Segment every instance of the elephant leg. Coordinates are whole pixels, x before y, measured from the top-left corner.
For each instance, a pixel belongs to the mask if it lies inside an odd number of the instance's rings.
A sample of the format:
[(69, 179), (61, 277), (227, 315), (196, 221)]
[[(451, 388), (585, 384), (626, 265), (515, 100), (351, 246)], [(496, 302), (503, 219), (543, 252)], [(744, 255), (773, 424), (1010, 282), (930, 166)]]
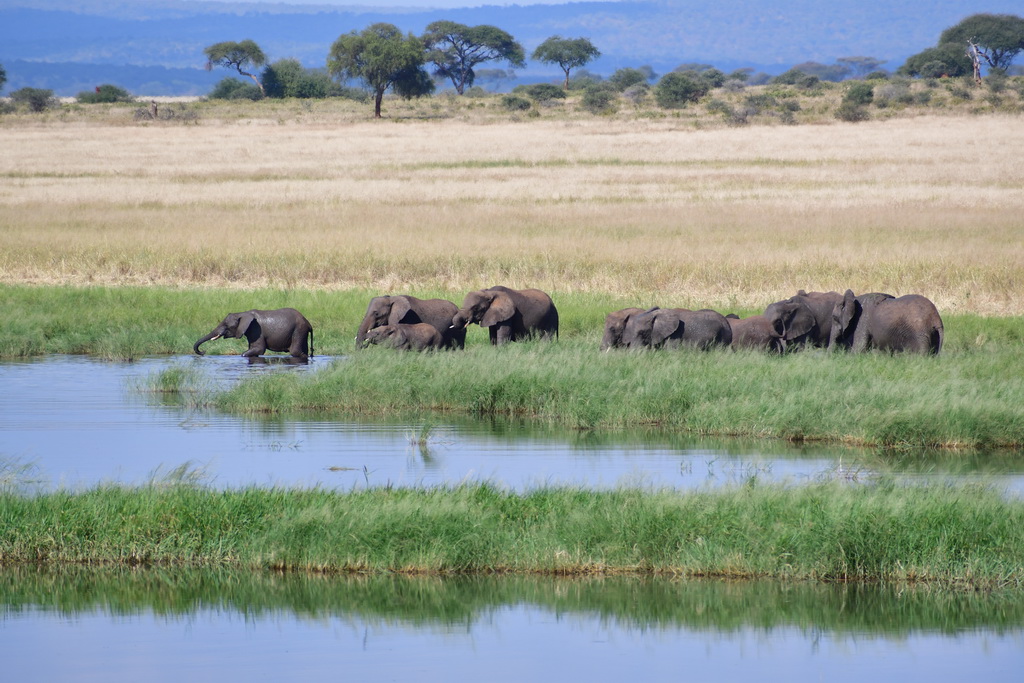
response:
[(308, 355), (307, 338), (306, 334), (293, 333), (292, 340), (289, 348), (289, 352), (292, 357), (302, 359), (308, 359)]
[(492, 331), (492, 344), (501, 345), (515, 340), (512, 327), (510, 325), (503, 324), (490, 327)]
[(249, 348), (243, 353), (243, 357), (254, 357), (261, 356), (266, 352), (267, 348), (266, 340), (262, 335), (250, 343)]

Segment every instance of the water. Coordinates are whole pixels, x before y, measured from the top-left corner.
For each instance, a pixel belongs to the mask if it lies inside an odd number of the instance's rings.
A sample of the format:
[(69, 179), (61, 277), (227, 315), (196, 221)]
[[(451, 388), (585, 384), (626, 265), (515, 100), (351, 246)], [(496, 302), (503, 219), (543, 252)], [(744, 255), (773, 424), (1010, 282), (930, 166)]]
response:
[(481, 680), (492, 681), (639, 680), (746, 681), (983, 680), (989, 683), (1018, 680), (1024, 658), (1024, 596), (1009, 594), (953, 594), (921, 588), (606, 578), (466, 577), (462, 578), (338, 577), (200, 571), (37, 569), (0, 570), (0, 649), (6, 680), (126, 680), (168, 681), (271, 680)]
[(0, 459), (31, 466), (31, 476), (45, 486), (87, 486), (103, 481), (141, 483), (187, 464), (216, 486), (272, 485), (350, 488), (369, 485), (429, 485), (487, 479), (518, 490), (545, 484), (573, 484), (596, 487), (632, 484), (680, 489), (740, 483), (750, 478), (801, 483), (824, 477), (866, 478), (877, 472), (896, 472), (907, 477), (980, 479), (1019, 494), (1024, 492), (1024, 460), (995, 454), (924, 454), (913, 458), (818, 446), (803, 448), (777, 442), (702, 439), (662, 432), (600, 434), (540, 428), (515, 422), (450, 421), (432, 426), (425, 447), (417, 443), (425, 421), (377, 422), (239, 417), (160, 404), (160, 396), (143, 390), (145, 380), (172, 366), (199, 370), (212, 381), (228, 384), (249, 375), (268, 372), (316, 372), (335, 360), (318, 356), (308, 366), (283, 363), (250, 364), (236, 356), (153, 358), (130, 363), (106, 362), (75, 356), (56, 356), (32, 361), (0, 363)]
[[(924, 588), (622, 578), (572, 579), (525, 577), (328, 577), (316, 575), (174, 570), (0, 567), (0, 653), (5, 681), (181, 681), (334, 679), (365, 680), (530, 680), (857, 681), (865, 680), (1018, 681), (1024, 666), (1024, 595), (1018, 592), (967, 594)], [(1016, 457), (993, 454), (922, 454), (912, 457), (774, 443), (692, 439), (674, 434), (642, 432), (605, 435), (541, 429), (514, 422), (449, 422), (435, 426), (425, 448), (414, 443), (423, 423), (242, 418), (160, 404), (160, 396), (139, 390), (146, 378), (174, 365), (201, 369), (211, 380), (227, 384), (263, 372), (316, 372), (333, 360), (317, 357), (310, 365), (248, 364), (238, 357), (166, 358), (116, 364), (77, 357), (52, 357), (25, 362), (0, 363), (0, 458), (10, 471), (26, 466), (39, 487), (81, 487), (107, 480), (139, 484), (189, 462), (214, 486), (311, 485), (345, 488), (384, 484), (413, 485), (488, 479), (519, 490), (551, 482), (607, 487), (621, 483), (688, 488), (740, 483), (752, 477), (797, 482), (839, 476), (855, 481), (882, 472), (923, 479), (981, 479), (1017, 495), (1024, 490), (1024, 469)]]

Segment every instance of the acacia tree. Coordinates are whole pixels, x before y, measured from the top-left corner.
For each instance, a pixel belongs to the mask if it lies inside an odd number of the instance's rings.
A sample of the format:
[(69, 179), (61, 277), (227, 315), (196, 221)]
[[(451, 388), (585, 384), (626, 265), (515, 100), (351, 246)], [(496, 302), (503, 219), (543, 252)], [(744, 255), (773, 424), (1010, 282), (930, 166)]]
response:
[(424, 68), (424, 52), (422, 40), (411, 34), (404, 36), (396, 26), (388, 23), (376, 23), (358, 33), (354, 31), (339, 37), (331, 47), (327, 62), (328, 73), (340, 80), (359, 79), (375, 93), (375, 118), (381, 118), (381, 105), (384, 94), (389, 89), (406, 98), (422, 96), (433, 92), (434, 86)]
[(240, 75), (249, 76), (260, 89), (261, 93), (265, 95), (263, 85), (255, 75), (245, 70), (253, 67), (258, 68), (264, 66), (267, 62), (267, 57), (261, 49), (254, 41), (247, 39), (240, 42), (226, 41), (209, 46), (203, 50), (208, 59), (206, 67), (208, 71), (215, 65), (236, 70)]
[(982, 13), (970, 16), (944, 31), (940, 36), (939, 44), (954, 44), (963, 49), (972, 49), (992, 68), (1006, 70), (1015, 58), (1024, 48), (1024, 18), (1015, 15)]
[(565, 74), (564, 89), (569, 90), (569, 76), (571, 69), (581, 67), (600, 55), (600, 51), (587, 38), (565, 39), (557, 34), (548, 38), (537, 47), (532, 55), (533, 59), (549, 64), (558, 64)]
[(469, 26), (450, 21), (437, 21), (427, 25), (423, 40), (427, 53), (426, 60), (434, 64), (434, 75), (450, 79), (457, 93), (462, 96), (466, 87), (472, 86), (476, 75), (473, 67), (483, 62), (499, 60), (507, 62), (511, 67), (520, 68), (525, 67), (525, 54), (521, 45), (508, 33), (494, 26), (488, 25)]

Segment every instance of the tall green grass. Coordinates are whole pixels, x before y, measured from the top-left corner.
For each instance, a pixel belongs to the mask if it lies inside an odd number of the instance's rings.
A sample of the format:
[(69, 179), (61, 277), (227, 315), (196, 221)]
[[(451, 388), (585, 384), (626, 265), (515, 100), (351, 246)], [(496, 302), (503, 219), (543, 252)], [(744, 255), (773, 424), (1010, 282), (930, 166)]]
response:
[(569, 487), (514, 493), (486, 483), (422, 489), (379, 488), (339, 492), (317, 489), (250, 488), (219, 491), (192, 485), (156, 483), (141, 487), (102, 486), (78, 492), (64, 490), (27, 495), (10, 490), (0, 493), (0, 563), (77, 563), (221, 566), (333, 572), (518, 573), (574, 574), (625, 573), (859, 581), (920, 581), (976, 587), (1024, 586), (1024, 504), (982, 487), (907, 487), (886, 481), (866, 486), (835, 482), (796, 487), (758, 485), (754, 482), (727, 490), (684, 492), (623, 488), (598, 492)]

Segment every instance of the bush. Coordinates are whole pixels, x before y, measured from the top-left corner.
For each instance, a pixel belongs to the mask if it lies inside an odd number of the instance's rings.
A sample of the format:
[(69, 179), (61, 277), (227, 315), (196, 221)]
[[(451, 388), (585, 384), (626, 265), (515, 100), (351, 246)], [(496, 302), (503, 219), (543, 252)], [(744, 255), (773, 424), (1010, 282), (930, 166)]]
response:
[(581, 100), (581, 108), (593, 114), (609, 114), (614, 113), (617, 109), (617, 103), (618, 95), (613, 85), (609, 84), (601, 84), (597, 85), (592, 85), (584, 90), (584, 94)]
[(908, 84), (904, 82), (891, 82), (877, 88), (874, 94), (874, 104), (880, 108), (884, 108), (899, 105), (908, 105), (914, 103), (915, 99)]
[(11, 101), (18, 105), (24, 105), (28, 107), (30, 111), (38, 113), (45, 111), (46, 109), (58, 107), (60, 102), (54, 97), (53, 90), (25, 87), (10, 93), (10, 97)]
[(528, 99), (510, 94), (502, 97), (501, 103), (504, 108), (510, 111), (524, 111), (529, 109), (533, 106)]
[(631, 68), (620, 68), (615, 71), (608, 80), (618, 92), (623, 92), (633, 86), (640, 84), (647, 84), (647, 74), (639, 69)]
[(871, 83), (860, 81), (849, 86), (843, 98), (843, 103), (851, 103), (855, 105), (866, 105), (872, 102), (874, 95), (874, 87)]
[(869, 116), (866, 109), (862, 106), (848, 101), (843, 101), (837, 110), (835, 116), (838, 119), (848, 122), (858, 122), (868, 120)]
[(689, 103), (695, 103), (708, 92), (709, 88), (706, 83), (686, 73), (672, 72), (664, 76), (659, 82), (655, 90), (655, 99), (659, 106), (670, 109), (683, 108)]
[(214, 99), (233, 100), (246, 99), (255, 101), (262, 99), (263, 94), (258, 87), (253, 84), (248, 84), (234, 78), (228, 77), (218, 82), (208, 96), (209, 98)]
[(283, 59), (265, 67), (261, 79), (267, 97), (280, 98), (290, 97), (307, 99), (314, 98), (318, 99), (341, 94), (342, 90), (323, 70), (305, 69), (297, 59)]
[(635, 84), (627, 88), (622, 94), (623, 97), (635, 105), (639, 105), (647, 99), (651, 88), (646, 82)]
[(512, 91), (517, 94), (522, 94), (538, 102), (547, 102), (554, 99), (565, 99), (567, 95), (564, 89), (556, 85), (548, 83), (537, 83), (539, 84), (525, 85), (518, 86)]
[(866, 80), (888, 80), (891, 76), (885, 71), (878, 70), (880, 71), (873, 71), (867, 74), (864, 78)]
[(791, 85), (806, 89), (812, 88), (816, 86), (821, 82), (819, 76), (810, 75), (798, 69), (793, 68), (772, 79), (772, 83)]
[(98, 86), (94, 91), (82, 91), (76, 97), (78, 102), (87, 104), (125, 102), (134, 102), (134, 97), (127, 91), (117, 86), (108, 84)]

